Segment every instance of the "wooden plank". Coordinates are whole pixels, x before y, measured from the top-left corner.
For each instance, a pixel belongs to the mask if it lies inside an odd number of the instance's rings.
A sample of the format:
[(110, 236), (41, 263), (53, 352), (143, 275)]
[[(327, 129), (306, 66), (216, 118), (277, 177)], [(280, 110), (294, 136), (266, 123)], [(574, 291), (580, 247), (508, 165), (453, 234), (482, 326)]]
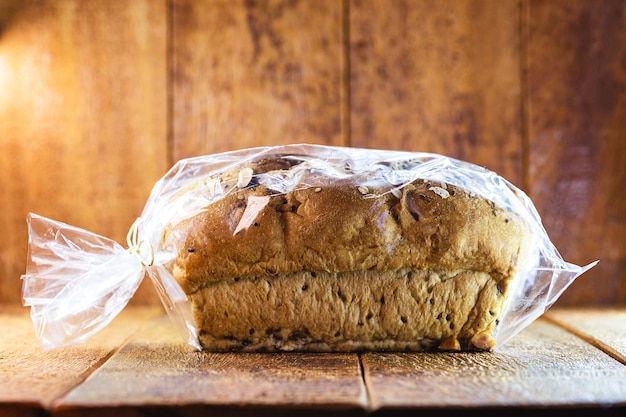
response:
[(539, 321), (532, 324), (494, 353), (468, 354), (434, 354), (368, 353), (363, 356), (364, 376), (369, 392), (373, 410), (383, 412), (399, 411), (418, 408), (443, 410), (463, 407), (465, 411), (509, 407), (539, 407), (548, 409), (578, 407), (626, 407), (626, 367), (570, 333), (544, 321)]
[(83, 345), (48, 351), (43, 351), (34, 333), (33, 326), (26, 308), (17, 308), (0, 305), (0, 332), (2, 339), (0, 346), (0, 414), (12, 412), (16, 415), (36, 415), (41, 413), (55, 400), (79, 384), (105, 361), (143, 324), (152, 318), (162, 313), (162, 309), (153, 307), (126, 309), (108, 326)]
[(602, 350), (610, 356), (626, 365), (626, 309), (583, 309), (562, 308), (549, 310), (544, 316), (552, 322), (564, 328), (580, 337), (584, 340)]
[(615, 305), (626, 302), (626, 197), (623, 189), (626, 179), (626, 68), (626, 3), (620, 0), (602, 0), (590, 2), (584, 0), (538, 1), (528, 0), (525, 4), (524, 20), (525, 70), (528, 145), (529, 149), (528, 191), (535, 202), (553, 241), (568, 261), (583, 265), (600, 258), (600, 263), (569, 289), (558, 305), (584, 306)]
[(307, 142), (338, 145), (342, 143), (341, 110), (341, 24), (341, 2), (331, 0), (298, 2), (278, 1), (261, 2), (220, 0), (216, 1), (175, 0), (172, 9), (172, 71), (173, 150), (175, 159), (251, 146)]
[[(0, 228), (4, 236), (0, 243), (0, 302), (20, 302), (19, 276), (23, 273), (27, 241), (25, 218), (30, 211), (87, 229), (122, 242), (131, 224), (140, 213), (154, 183), (167, 170), (166, 1), (141, 0), (130, 3), (125, 1), (35, 0), (10, 0), (1, 2), (0, 13), (0, 174), (4, 181), (0, 191)], [(137, 296), (155, 300), (149, 287)]]
[(442, 1), (382, 0), (374, 1), (350, 0), (351, 144), (365, 147), (392, 148), (440, 153), (486, 166), (520, 186), (521, 177), (521, 142), (519, 5), (517, 1), (483, 0)]
[(127, 344), (89, 379), (56, 404), (55, 413), (61, 415), (80, 415), (107, 414), (116, 410), (142, 408), (152, 409), (161, 407), (185, 415), (197, 411), (230, 414), (234, 408), (246, 413), (264, 415), (270, 408), (273, 412), (316, 411), (362, 414), (366, 403), (366, 395), (357, 354), (312, 354), (282, 353), (278, 354), (214, 353), (199, 352), (184, 344), (166, 316), (155, 320)]

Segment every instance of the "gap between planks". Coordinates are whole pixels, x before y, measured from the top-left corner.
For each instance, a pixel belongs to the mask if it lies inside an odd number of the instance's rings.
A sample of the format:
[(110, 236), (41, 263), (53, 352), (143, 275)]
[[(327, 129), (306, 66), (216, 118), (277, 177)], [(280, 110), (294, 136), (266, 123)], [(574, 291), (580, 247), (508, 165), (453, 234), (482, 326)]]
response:
[(365, 415), (369, 415), (374, 411), (372, 407), (371, 388), (368, 383), (368, 380), (363, 362), (364, 358), (363, 357), (363, 353), (357, 353), (358, 358), (358, 362), (360, 370), (361, 381), (364, 387), (365, 403), (363, 406)]
[[(106, 354), (101, 357), (98, 361), (84, 371), (79, 377), (77, 383), (73, 386), (68, 386), (67, 389), (59, 394), (56, 399), (51, 402), (51, 406), (57, 401), (62, 399), (75, 389), (81, 385), (95, 373), (100, 369), (123, 348), (132, 341), (136, 334), (140, 332), (153, 321), (163, 315), (157, 313), (161, 308), (139, 307), (134, 310), (135, 311), (140, 311), (143, 318), (144, 314), (148, 318), (142, 324), (138, 324), (134, 332), (129, 333), (114, 347)], [(133, 306), (127, 309), (133, 311)]]
[(72, 391), (77, 387), (81, 385), (92, 375), (96, 372), (112, 357), (120, 350), (122, 346), (129, 342), (133, 335), (129, 335), (126, 339), (121, 342), (117, 347), (110, 351), (96, 362), (92, 365), (84, 370), (77, 378), (74, 385), (69, 385), (63, 390), (59, 391), (57, 397), (53, 400), (47, 405), (44, 406), (47, 408), (52, 407), (55, 402), (65, 397)]
[(607, 343), (595, 337), (583, 330), (573, 325), (568, 323), (551, 313), (547, 313), (541, 318), (569, 332), (603, 352), (612, 358), (625, 365), (626, 365), (626, 356)]
[(21, 409), (46, 410), (57, 400), (64, 397), (76, 387), (81, 385), (108, 362), (122, 346), (126, 344), (141, 324), (160, 314), (161, 309), (149, 307), (135, 308), (121, 313), (108, 327), (81, 346), (71, 346), (44, 352), (33, 330), (31, 321), (28, 316), (28, 310), (22, 307), (0, 305), (0, 329), (4, 339), (0, 345), (0, 415), (4, 415), (16, 406)]
[(351, 146), (352, 142), (351, 135), (351, 71), (350, 48), (350, 0), (343, 0), (342, 6), (341, 27), (341, 94), (340, 111), (343, 146)]

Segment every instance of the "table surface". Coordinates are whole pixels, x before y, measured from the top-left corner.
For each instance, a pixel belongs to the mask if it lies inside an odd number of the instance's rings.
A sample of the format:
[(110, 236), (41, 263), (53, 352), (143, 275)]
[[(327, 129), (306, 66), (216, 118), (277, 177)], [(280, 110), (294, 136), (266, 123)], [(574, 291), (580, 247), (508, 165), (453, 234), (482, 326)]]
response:
[(626, 415), (626, 309), (554, 309), (533, 323), (494, 353), (411, 353), (315, 354), (299, 353), (259, 354), (198, 352), (183, 342), (162, 310), (156, 307), (128, 308), (105, 329), (83, 345), (43, 352), (36, 338), (26, 309), (0, 306), (0, 415), (134, 416), (171, 414), (187, 416), (203, 414), (236, 416), (241, 415), (415, 415), (484, 415), (522, 412), (534, 415), (556, 415), (565, 411), (582, 415)]

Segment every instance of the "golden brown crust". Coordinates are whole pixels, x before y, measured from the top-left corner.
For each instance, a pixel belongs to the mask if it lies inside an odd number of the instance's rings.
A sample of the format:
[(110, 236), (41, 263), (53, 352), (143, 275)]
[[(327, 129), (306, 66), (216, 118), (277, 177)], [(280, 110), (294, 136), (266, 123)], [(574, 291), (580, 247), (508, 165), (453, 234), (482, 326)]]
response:
[[(402, 189), (401, 199), (389, 193), (377, 198), (365, 198), (353, 184), (338, 184), (334, 187), (302, 189), (282, 195), (274, 195), (262, 185), (228, 195), (191, 220), (187, 238), (176, 262), (175, 274), (186, 293), (193, 293), (212, 281), (304, 271), (322, 271), (391, 270), (404, 267), (422, 270), (437, 269), (482, 271), (498, 277), (508, 276), (516, 265), (520, 250), (520, 238), (527, 232), (523, 223), (513, 214), (494, 207), (489, 201), (471, 196), (455, 187), (447, 186), (450, 196), (444, 199), (430, 189), (434, 186), (419, 180)], [(251, 196), (269, 196), (268, 201), (249, 228), (234, 234)]]
[[(342, 316), (322, 318), (319, 313), (337, 299), (304, 306), (315, 315), (314, 323), (298, 327), (289, 311), (274, 322), (267, 322), (265, 327), (279, 327), (301, 334), (309, 343), (291, 342), (288, 349), (337, 350), (424, 348), (423, 339), (436, 346), (446, 340), (441, 349), (454, 350), (456, 338), (464, 350), (472, 347), (471, 340), (478, 334), (491, 334), (497, 319), (495, 313), (501, 311), (507, 290), (528, 250), (531, 234), (525, 223), (516, 215), (457, 187), (418, 179), (398, 189), (386, 182), (369, 182), (366, 175), (348, 175), (280, 194), (245, 175), (232, 190), (186, 224), (187, 232), (172, 271), (184, 291), (191, 296), (204, 347), (216, 349), (245, 347), (249, 350), (281, 348), (269, 336), (248, 344), (241, 342), (250, 328), (245, 322), (252, 315), (265, 318), (264, 309), (275, 310), (261, 296), (247, 301), (251, 309), (240, 309), (240, 322), (213, 316), (228, 302), (227, 295), (216, 296), (237, 281), (243, 298), (252, 297), (256, 283), (266, 278), (284, 287), (285, 292), (276, 296), (288, 302), (295, 296), (290, 285), (298, 287), (294, 278), (317, 272), (319, 285), (332, 287), (334, 282), (349, 279), (354, 293), (361, 297), (381, 280), (388, 280), (390, 286), (399, 283), (398, 277), (406, 272), (430, 275), (436, 273), (454, 277), (453, 282), (464, 282), (463, 277), (479, 275), (499, 294), (494, 304), (481, 301), (482, 289), (464, 291), (463, 283), (446, 296), (446, 304), (433, 306), (426, 302), (411, 310), (411, 321), (425, 321), (405, 336), (385, 329), (387, 336), (374, 340), (365, 333), (357, 331), (352, 338), (346, 337), (344, 328), (341, 344), (327, 333), (309, 337), (298, 331), (305, 327), (310, 334), (330, 325), (327, 320), (342, 321)], [(432, 315), (435, 307), (454, 316), (468, 300), (472, 307), (463, 311), (463, 323), (484, 322), (461, 335), (461, 329), (433, 334), (424, 331), (433, 327)], [(264, 162), (264, 169), (289, 169), (291, 164)], [(395, 309), (409, 308), (398, 299)], [(481, 341), (480, 349), (491, 348)]]

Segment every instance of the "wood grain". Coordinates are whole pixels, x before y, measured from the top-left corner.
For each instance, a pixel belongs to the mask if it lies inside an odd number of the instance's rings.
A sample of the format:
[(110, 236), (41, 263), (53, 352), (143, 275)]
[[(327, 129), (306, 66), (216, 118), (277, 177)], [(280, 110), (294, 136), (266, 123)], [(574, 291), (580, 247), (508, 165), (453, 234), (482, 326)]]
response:
[(18, 410), (34, 415), (49, 407), (54, 401), (79, 384), (112, 355), (135, 331), (152, 318), (162, 313), (162, 309), (150, 307), (129, 309), (123, 312), (107, 327), (83, 345), (48, 351), (43, 351), (39, 342), (36, 338), (27, 309), (0, 306), (0, 332), (2, 339), (0, 346), (0, 414), (13, 410), (19, 404)]
[(600, 258), (600, 263), (565, 293), (559, 305), (613, 305), (626, 302), (626, 195), (623, 191), (626, 180), (626, 35), (626, 2), (607, 0), (593, 2), (565, 1), (525, 1), (524, 25), (526, 57), (525, 72), (528, 144), (528, 191), (535, 202), (553, 241), (567, 260), (582, 265)]
[(519, 8), (517, 2), (494, 0), (430, 1), (386, 0), (372, 1), (350, 0), (350, 69), (351, 145), (366, 147), (392, 148), (440, 153), (486, 166), (521, 186), (521, 117)]
[(271, 354), (215, 354), (199, 352), (184, 344), (160, 308), (131, 308), (126, 310), (105, 329), (84, 345), (43, 353), (34, 335), (26, 309), (2, 307), (0, 311), (0, 332), (4, 335), (0, 347), (0, 415), (98, 416), (113, 415), (166, 415), (195, 416), (209, 412), (213, 415), (349, 415), (455, 415), (461, 406), (465, 415), (491, 415), (529, 411), (534, 415), (555, 416), (558, 411), (567, 411), (567, 415), (619, 415), (626, 410), (626, 365), (608, 355), (585, 338), (558, 327), (563, 323), (622, 351), (624, 347), (624, 310), (551, 310), (549, 316), (558, 326), (541, 319), (529, 326), (494, 353), (466, 354), (368, 353), (361, 356), (362, 374), (356, 354), (311, 354), (293, 353)]
[(496, 353), (478, 354), (436, 354), (368, 353), (363, 356), (364, 376), (370, 395), (372, 410), (383, 412), (400, 411), (418, 407), (428, 409), (454, 408), (463, 407), (467, 411), (476, 410), (480, 408), (513, 407), (557, 408), (562, 407), (626, 407), (626, 367), (577, 337), (547, 322), (539, 321), (530, 325)]
[(341, 114), (341, 2), (328, 0), (318, 1), (205, 1), (175, 0), (172, 10), (172, 87), (173, 149), (175, 159), (251, 146), (307, 142), (339, 145), (342, 141)]
[[(173, 161), (183, 157), (257, 145), (304, 142), (440, 152), (491, 168), (526, 190), (535, 201), (549, 233), (566, 260), (582, 265), (600, 258), (599, 265), (579, 279), (565, 294), (558, 305), (623, 305), (626, 301), (626, 174), (626, 6), (622, 0), (572, 1), (421, 0), (217, 1), (166, 0), (154, 1), (0, 0), (0, 175), (4, 179), (0, 192), (0, 301), (18, 305), (26, 255), (26, 213), (33, 211), (121, 241), (144, 204), (151, 187)], [(136, 294), (135, 303), (159, 303), (149, 282)]]
[(56, 404), (55, 411), (64, 415), (79, 415), (87, 410), (104, 414), (112, 409), (144, 406), (165, 408), (186, 415), (196, 411), (229, 414), (233, 408), (243, 407), (244, 413), (264, 415), (269, 407), (276, 411), (301, 411), (321, 410), (325, 413), (362, 413), (366, 403), (365, 388), (362, 381), (357, 354), (252, 354), (236, 353), (214, 354), (196, 351), (183, 343), (166, 316), (155, 320), (125, 346), (89, 379)]
[(622, 363), (626, 366), (626, 310), (611, 309), (607, 308), (599, 309), (565, 309), (561, 308), (548, 311), (545, 317), (557, 325), (570, 331)]
[(130, 226), (141, 211), (154, 183), (167, 169), (166, 29), (165, 2), (142, 0), (130, 3), (122, 1), (29, 1), (9, 1), (7, 7), (0, 7), (0, 149), (0, 177), (4, 179), (0, 192), (0, 226), (3, 236), (0, 245), (0, 302), (18, 303), (20, 299), (20, 274), (24, 272), (27, 240), (25, 218), (30, 211), (87, 229), (122, 242)]

